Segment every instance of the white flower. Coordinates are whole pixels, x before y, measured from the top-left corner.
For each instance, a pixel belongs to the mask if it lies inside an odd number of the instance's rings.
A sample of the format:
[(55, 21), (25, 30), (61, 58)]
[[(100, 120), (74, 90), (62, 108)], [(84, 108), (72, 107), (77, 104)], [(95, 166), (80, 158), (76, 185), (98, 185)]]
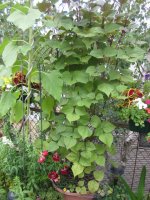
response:
[(10, 147), (14, 147), (14, 145), (11, 140), (10, 140), (5, 136), (4, 135), (1, 139), (2, 143), (10, 146)]
[(138, 98), (134, 100), (133, 103), (140, 109), (146, 109), (147, 108), (147, 104), (143, 103), (141, 98)]

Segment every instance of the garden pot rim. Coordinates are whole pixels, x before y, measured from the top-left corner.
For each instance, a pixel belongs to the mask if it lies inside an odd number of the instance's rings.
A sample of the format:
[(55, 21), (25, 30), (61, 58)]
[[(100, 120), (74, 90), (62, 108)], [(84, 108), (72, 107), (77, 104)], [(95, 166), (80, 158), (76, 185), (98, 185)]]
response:
[(94, 196), (95, 195), (91, 193), (83, 194), (68, 192), (66, 190), (66, 192), (56, 186), (56, 185), (52, 180), (52, 184), (55, 189), (59, 192), (65, 195), (71, 196), (82, 197), (86, 197), (93, 198)]

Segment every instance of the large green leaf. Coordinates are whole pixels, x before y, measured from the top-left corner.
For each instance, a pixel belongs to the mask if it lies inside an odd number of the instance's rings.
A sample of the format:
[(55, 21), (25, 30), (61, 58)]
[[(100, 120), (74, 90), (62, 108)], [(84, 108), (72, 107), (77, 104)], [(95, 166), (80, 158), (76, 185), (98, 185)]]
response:
[(11, 108), (15, 105), (16, 101), (16, 97), (10, 92), (3, 92), (3, 93), (0, 100), (0, 116), (4, 116), (9, 110)]
[(111, 147), (113, 140), (113, 135), (110, 133), (101, 133), (99, 136), (100, 141), (101, 141), (109, 147)]
[(104, 57), (103, 52), (101, 49), (95, 49), (91, 51), (90, 54), (92, 56), (96, 58), (103, 58)]
[(88, 76), (85, 72), (81, 71), (74, 71), (72, 75), (73, 81), (74, 83), (78, 82), (83, 83), (87, 83), (88, 81)]
[(84, 167), (78, 163), (76, 162), (75, 162), (72, 167), (72, 169), (74, 177), (82, 173), (84, 169)]
[(94, 178), (98, 181), (102, 181), (104, 177), (104, 172), (102, 171), (94, 171), (93, 175), (94, 173)]
[[(86, 73), (87, 73), (91, 76), (100, 76), (101, 73), (105, 71), (105, 67), (102, 65), (98, 66), (94, 67), (96, 66), (90, 66), (87, 68)], [(94, 51), (90, 52), (93, 53), (93, 52)], [(98, 54), (97, 58), (99, 56)], [(95, 56), (94, 55), (94, 57), (95, 57)]]
[(99, 85), (98, 88), (98, 89), (104, 93), (108, 96), (109, 96), (114, 89), (113, 85), (108, 83), (103, 83)]
[(104, 49), (104, 53), (103, 53), (105, 57), (112, 57), (117, 55), (117, 50), (115, 48), (111, 47), (107, 47)]
[(11, 67), (15, 62), (16, 61), (19, 49), (18, 46), (16, 46), (14, 42), (11, 42), (6, 45), (2, 54), (2, 58), (6, 67)]
[(42, 111), (46, 114), (50, 115), (51, 111), (53, 110), (54, 104), (54, 99), (52, 97), (48, 96), (42, 99)]
[(52, 95), (55, 99), (59, 101), (61, 99), (62, 91), (63, 81), (61, 79), (61, 74), (57, 71), (53, 71), (49, 73), (42, 73), (42, 83), (43, 87), (47, 92), (48, 94)]
[(77, 141), (75, 138), (71, 137), (65, 137), (64, 140), (64, 144), (65, 144), (67, 149), (69, 149), (75, 145), (76, 145)]
[(78, 152), (76, 153), (73, 152), (69, 153), (66, 157), (69, 161), (74, 162), (78, 162), (79, 158), (79, 153)]
[(75, 113), (70, 113), (66, 115), (66, 118), (69, 119), (67, 120), (71, 122), (76, 121), (80, 119), (80, 115), (79, 115)]
[(105, 165), (105, 157), (102, 155), (98, 155), (95, 161), (97, 165), (102, 166), (104, 167)]
[(80, 157), (79, 164), (80, 164), (85, 167), (91, 166), (91, 162), (88, 158), (82, 157)]
[(48, 121), (44, 120), (42, 120), (42, 131), (44, 131), (48, 129), (50, 125), (50, 123)]
[(16, 122), (16, 123), (20, 121), (23, 117), (24, 114), (23, 109), (23, 102), (19, 100), (18, 100), (15, 105), (12, 109), (11, 114), (11, 120), (12, 122)]
[(51, 141), (47, 144), (47, 148), (46, 149), (51, 152), (52, 152), (56, 151), (59, 147), (57, 143), (53, 141)]
[(108, 121), (103, 121), (101, 125), (101, 127), (105, 133), (109, 133), (113, 131), (115, 128), (115, 126), (111, 123)]
[(103, 36), (104, 33), (102, 28), (98, 27), (87, 28), (83, 29), (80, 29), (76, 27), (72, 30), (76, 33), (77, 33), (77, 35), (84, 37), (94, 37), (98, 35), (98, 34), (102, 34)]
[(91, 193), (95, 193), (99, 188), (99, 183), (97, 181), (93, 180), (92, 180), (88, 182), (88, 188)]
[(86, 158), (88, 158), (86, 159), (91, 158), (92, 154), (91, 151), (82, 151), (81, 154), (81, 156)]
[(97, 128), (101, 123), (101, 121), (99, 117), (95, 115), (93, 115), (91, 119), (91, 125), (95, 128)]
[(111, 70), (109, 73), (109, 80), (120, 80), (121, 76), (119, 71), (117, 71)]
[(105, 33), (110, 33), (120, 29), (122, 26), (118, 24), (110, 23), (111, 24), (106, 24), (104, 29), (105, 31)]
[(35, 24), (36, 19), (39, 19), (41, 15), (41, 13), (38, 9), (34, 9), (30, 8), (29, 9), (27, 14), (25, 14), (19, 10), (14, 11), (12, 14), (11, 13), (7, 19), (8, 21), (12, 23), (19, 28), (23, 30), (21, 31), (24, 31), (31, 27)]
[(92, 135), (92, 131), (86, 126), (79, 126), (78, 129), (78, 131), (82, 138), (84, 139), (91, 136)]

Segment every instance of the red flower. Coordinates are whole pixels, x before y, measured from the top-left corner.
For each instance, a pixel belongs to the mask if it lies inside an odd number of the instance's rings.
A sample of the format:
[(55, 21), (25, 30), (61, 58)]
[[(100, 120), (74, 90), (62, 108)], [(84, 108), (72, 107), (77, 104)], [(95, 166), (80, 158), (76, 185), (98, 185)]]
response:
[(145, 109), (148, 114), (150, 114), (150, 108), (147, 108)]
[(25, 75), (21, 72), (18, 72), (14, 75), (16, 76), (12, 79), (14, 84), (17, 85), (22, 83), (26, 83)]
[(142, 98), (143, 97), (143, 93), (138, 89), (137, 89), (132, 88), (128, 90), (126, 94), (127, 96), (133, 98), (133, 97), (136, 98)]
[(129, 90), (127, 95), (130, 96), (132, 96), (134, 94), (135, 90), (133, 89), (131, 89)]
[(56, 152), (55, 152), (52, 157), (53, 161), (55, 162), (59, 162), (60, 161), (60, 157), (58, 153)]
[(61, 174), (63, 175), (67, 175), (69, 173), (68, 170), (68, 166), (64, 166), (64, 168), (60, 170)]
[(52, 171), (48, 174), (48, 178), (53, 181), (56, 182), (60, 181), (59, 180), (59, 177), (57, 172), (56, 171)]
[(42, 154), (44, 157), (48, 156), (48, 151), (46, 150), (45, 149), (42, 153)]
[(136, 93), (139, 98), (142, 98), (143, 97), (143, 93), (138, 89), (136, 89)]
[(46, 158), (43, 156), (42, 156), (38, 159), (38, 163), (44, 163)]
[(150, 99), (147, 99), (145, 102), (145, 104), (150, 105)]

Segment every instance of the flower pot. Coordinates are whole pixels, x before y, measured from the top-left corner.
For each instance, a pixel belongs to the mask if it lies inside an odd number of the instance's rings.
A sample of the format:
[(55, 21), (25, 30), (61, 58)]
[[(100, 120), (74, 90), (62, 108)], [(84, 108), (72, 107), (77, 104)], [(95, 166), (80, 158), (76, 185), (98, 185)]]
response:
[(141, 133), (145, 134), (149, 132), (150, 132), (150, 123), (146, 121), (144, 123), (144, 127), (139, 126), (135, 126), (135, 125), (134, 121), (130, 119), (129, 122), (129, 129), (132, 131)]
[(84, 195), (76, 193), (66, 192), (65, 192), (59, 188), (53, 183), (52, 182), (54, 189), (55, 187), (56, 191), (61, 192), (59, 193), (63, 194), (64, 198), (64, 200), (93, 200), (94, 199), (94, 195), (92, 194), (86, 194)]

